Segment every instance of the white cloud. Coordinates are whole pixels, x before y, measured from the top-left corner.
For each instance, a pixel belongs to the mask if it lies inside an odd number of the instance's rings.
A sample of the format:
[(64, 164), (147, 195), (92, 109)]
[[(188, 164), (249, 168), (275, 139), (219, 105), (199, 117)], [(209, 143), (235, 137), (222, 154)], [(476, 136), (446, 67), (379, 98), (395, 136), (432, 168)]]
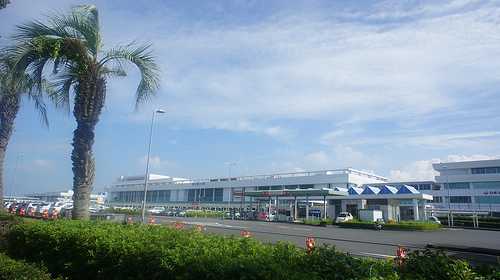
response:
[[(166, 171), (163, 169), (170, 167), (174, 168), (179, 167), (179, 164), (175, 163), (176, 162), (163, 161), (157, 156), (153, 157), (150, 157), (150, 161), (149, 168), (151, 173), (152, 170), (161, 171)], [(145, 168), (147, 161), (147, 156), (141, 157), (138, 161), (139, 164), (144, 166)]]
[(415, 147), (429, 147), (438, 148), (459, 149), (482, 145), (485, 146), (488, 142), (490, 137), (492, 137), (500, 135), (500, 131), (490, 131), (488, 132), (467, 133), (453, 134), (447, 134), (425, 135), (409, 138), (405, 140), (403, 139), (400, 143), (404, 145)]
[(432, 164), (436, 163), (445, 162), (452, 162), (471, 161), (484, 160), (499, 159), (500, 155), (495, 156), (479, 155), (474, 155), (469, 157), (464, 155), (450, 155), (442, 159), (437, 158), (429, 160), (424, 160), (412, 162), (407, 165), (401, 170), (390, 170), (390, 181), (396, 182), (407, 181), (435, 181), (435, 176), (439, 174), (433, 169)]
[(433, 159), (431, 160), (425, 160), (413, 162), (407, 165), (401, 170), (391, 170), (389, 176), (390, 180), (395, 182), (406, 181), (428, 181), (431, 180), (432, 182), (437, 174), (432, 167), (432, 164), (442, 162), (438, 159)]
[[(489, 58), (498, 56), (497, 36), (491, 37), (492, 32), (499, 33), (498, 26), (488, 23), (486, 19), (493, 18), (495, 12), (489, 12), (479, 25), (477, 13), (461, 14), (423, 19), (389, 28), (375, 28), (368, 24), (364, 25), (314, 20), (291, 24), (288, 20), (228, 28), (223, 31), (206, 29), (191, 33), (179, 33), (164, 39), (161, 45), (165, 52), (172, 53), (167, 59), (183, 60), (182, 66), (170, 77), (166, 76), (166, 83), (182, 90), (182, 94), (173, 98), (180, 105), (173, 108), (175, 117), (217, 128), (229, 118), (234, 121), (248, 121), (254, 118), (265, 119), (324, 119), (365, 121), (380, 119), (405, 119), (423, 116), (433, 111), (446, 109), (456, 103), (454, 95), (449, 94), (450, 85), (466, 83), (469, 89), (495, 78), (499, 64)], [(470, 76), (478, 71), (482, 74)], [(464, 28), (457, 28), (457, 23)]]
[(370, 166), (377, 165), (377, 160), (369, 157), (362, 152), (356, 150), (351, 147), (339, 144), (335, 146), (332, 150), (328, 151), (324, 151), (314, 152), (309, 154), (304, 157), (305, 161), (309, 164), (315, 166), (320, 169), (343, 168), (351, 167), (355, 168), (358, 166)]

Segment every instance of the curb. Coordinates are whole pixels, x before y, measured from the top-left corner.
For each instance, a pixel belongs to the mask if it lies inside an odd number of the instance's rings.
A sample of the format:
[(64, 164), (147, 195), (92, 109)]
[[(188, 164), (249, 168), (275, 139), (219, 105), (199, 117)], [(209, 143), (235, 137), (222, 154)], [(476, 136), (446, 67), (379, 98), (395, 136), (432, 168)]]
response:
[(426, 248), (430, 248), (439, 249), (449, 250), (467, 252), (483, 254), (498, 256), (500, 256), (500, 250), (498, 249), (487, 248), (473, 247), (460, 246), (452, 245), (447, 245), (431, 244), (427, 244)]

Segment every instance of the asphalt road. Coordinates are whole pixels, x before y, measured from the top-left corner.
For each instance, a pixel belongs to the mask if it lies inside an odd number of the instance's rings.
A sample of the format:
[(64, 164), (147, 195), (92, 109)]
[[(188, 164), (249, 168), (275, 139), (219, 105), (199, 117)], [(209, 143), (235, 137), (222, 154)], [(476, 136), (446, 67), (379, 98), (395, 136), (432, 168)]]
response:
[(468, 229), (457, 228), (423, 232), (417, 231), (399, 231), (383, 230), (379, 231), (362, 229), (345, 229), (338, 227), (323, 227), (306, 225), (298, 223), (294, 223), (236, 220), (227, 220), (206, 218), (179, 218), (155, 216), (157, 224), (163, 223), (170, 224), (178, 219), (182, 219), (187, 229), (198, 225), (202, 226), (202, 232), (209, 232), (229, 236), (234, 235), (240, 238), (244, 230), (248, 230), (252, 238), (256, 238), (264, 244), (276, 244), (278, 240), (286, 242), (291, 242), (305, 248), (306, 237), (312, 237), (316, 243), (321, 245), (326, 244), (331, 247), (335, 246), (336, 250), (343, 251), (359, 257), (366, 256), (379, 259), (392, 258), (396, 257), (397, 247), (401, 245), (412, 250), (425, 248), (428, 244), (432, 244), (448, 248), (448, 254), (475, 262), (483, 262), (498, 265), (498, 260), (500, 249), (500, 231)]

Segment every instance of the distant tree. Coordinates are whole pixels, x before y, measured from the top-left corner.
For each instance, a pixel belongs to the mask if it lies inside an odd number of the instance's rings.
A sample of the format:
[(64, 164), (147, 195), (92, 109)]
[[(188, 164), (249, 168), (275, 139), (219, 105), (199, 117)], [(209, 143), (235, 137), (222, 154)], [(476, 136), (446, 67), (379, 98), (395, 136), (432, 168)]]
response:
[(2, 9), (6, 7), (8, 3), (9, 5), (10, 3), (10, 1), (8, 0), (0, 0), (0, 9)]
[(74, 94), (73, 111), (77, 124), (73, 137), (73, 149), (71, 157), (73, 164), (73, 181), (74, 199), (73, 219), (90, 219), (90, 197), (93, 187), (95, 171), (95, 161), (92, 150), (95, 136), (94, 131), (105, 102), (107, 77), (127, 76), (122, 66), (129, 64), (137, 66), (141, 73), (142, 77), (135, 96), (135, 110), (141, 104), (157, 96), (160, 83), (159, 68), (152, 56), (151, 44), (139, 44), (135, 41), (128, 45), (117, 47), (108, 51), (102, 51), (103, 41), (97, 6), (73, 6), (67, 15), (60, 13), (46, 16), (49, 26), (37, 21), (33, 21), (17, 27), (17, 32), (14, 38), (21, 41), (17, 48), (19, 66), (41, 80), (44, 66), (52, 61), (54, 67), (53, 74), (56, 78), (57, 92), (59, 96), (58, 104), (70, 109), (70, 90)]
[[(39, 111), (43, 124), (48, 127), (48, 120), (41, 90), (51, 92), (48, 84), (43, 79), (39, 88), (35, 81), (28, 75), (22, 72), (15, 71), (14, 62), (13, 57), (4, 50), (0, 55), (0, 143), (0, 194), (3, 194), (3, 170), (4, 160), (6, 153), (8, 143), (14, 131), (14, 123), (21, 106), (21, 100), (23, 96), (34, 101), (36, 109)], [(3, 195), (0, 198), (3, 206)]]

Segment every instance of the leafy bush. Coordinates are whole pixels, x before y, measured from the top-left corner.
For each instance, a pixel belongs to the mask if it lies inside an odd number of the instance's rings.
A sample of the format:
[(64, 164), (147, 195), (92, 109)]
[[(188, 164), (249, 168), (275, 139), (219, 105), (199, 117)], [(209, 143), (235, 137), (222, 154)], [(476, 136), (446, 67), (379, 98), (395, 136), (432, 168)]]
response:
[(403, 265), (398, 267), (399, 274), (405, 279), (474, 279), (476, 275), (469, 266), (467, 262), (463, 260), (450, 258), (443, 250), (432, 250), (428, 249), (411, 251), (407, 248), (407, 257), (403, 261)]
[(47, 271), (47, 269), (43, 267), (39, 267), (33, 264), (27, 263), (22, 260), (14, 260), (9, 258), (5, 255), (0, 253), (0, 279), (11, 280), (20, 280), (24, 279), (29, 280), (49, 280), (53, 279)]
[(22, 222), (23, 220), (22, 218), (5, 212), (4, 211), (0, 211), (0, 252), (3, 252), (7, 250), (8, 246), (8, 240), (6, 237), (10, 230), (10, 229), (14, 224)]
[[(478, 218), (479, 226), (481, 228), (491, 228), (500, 229), (500, 218), (498, 217), (484, 216)], [(457, 226), (474, 227), (474, 224), (472, 216), (468, 216), (458, 215), (453, 217), (454, 225)], [(441, 220), (442, 224), (447, 225), (448, 225), (448, 217), (446, 216), (439, 216), (438, 218)]]
[[(115, 209), (109, 208), (105, 210), (107, 212), (119, 214), (132, 215), (142, 215), (142, 210), (140, 209)], [(151, 215), (149, 211), (145, 211), (145, 215)]]
[[(388, 223), (379, 223), (382, 225), (382, 229), (401, 230), (437, 230), (442, 228), (442, 224), (427, 222), (414, 222), (410, 222)], [(350, 228), (374, 229), (374, 223), (372, 222), (348, 221), (347, 221), (340, 224), (341, 227)]]
[(500, 273), (499, 269), (490, 266), (472, 267), (465, 261), (450, 259), (441, 251), (432, 251), (428, 250), (409, 252), (402, 267), (395, 267), (393, 259), (379, 261), (369, 258), (356, 258), (332, 248), (315, 246), (312, 252), (307, 253), (302, 249), (291, 243), (278, 242), (272, 246), (265, 246), (256, 239), (231, 236), (227, 237), (213, 234), (204, 234), (194, 230), (186, 231), (168, 226), (150, 226), (138, 224), (91, 221), (80, 221), (56, 220), (15, 224), (8, 235), (12, 249), (9, 252), (9, 256), (16, 259), (23, 259), (40, 267), (46, 267), (50, 274), (71, 279), (293, 279), (472, 279), (476, 277), (488, 279), (497, 279)]

